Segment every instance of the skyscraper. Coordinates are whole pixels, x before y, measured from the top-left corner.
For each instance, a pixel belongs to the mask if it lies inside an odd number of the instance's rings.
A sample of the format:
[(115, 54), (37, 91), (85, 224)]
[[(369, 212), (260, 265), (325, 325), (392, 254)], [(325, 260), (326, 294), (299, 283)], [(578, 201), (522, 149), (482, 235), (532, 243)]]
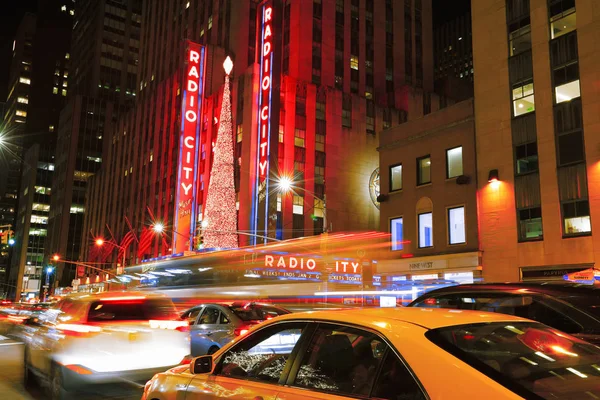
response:
[[(202, 221), (220, 112), (224, 75), (222, 64), (228, 54), (233, 58), (232, 91), (238, 224), (241, 244), (265, 241), (264, 237), (282, 239), (317, 234), (330, 230), (378, 229), (379, 211), (369, 192), (369, 183), (378, 166), (377, 132), (430, 112), (433, 84), (431, 14), (431, 1), (353, 0), (322, 1), (203, 1), (198, 0), (181, 3), (161, 1), (144, 3), (137, 101), (134, 111), (119, 119), (111, 134), (102, 171), (92, 178), (87, 196), (85, 233), (106, 237), (113, 232), (117, 243), (132, 229), (138, 236), (159, 221), (167, 227), (162, 239), (156, 236), (144, 246), (134, 241), (127, 251), (127, 264), (177, 251), (171, 243), (183, 242), (186, 249), (201, 248), (203, 223), (211, 230), (210, 221)], [(205, 46), (202, 107), (198, 118), (199, 140), (194, 149), (199, 159), (193, 174), (197, 177), (192, 228), (179, 231), (174, 215), (178, 205), (182, 105), (187, 88), (183, 74), (191, 49), (186, 39)], [(87, 260), (91, 255), (90, 236), (82, 238), (82, 259)], [(285, 193), (279, 185), (283, 177), (291, 185)], [(270, 133), (262, 137), (262, 128)]]

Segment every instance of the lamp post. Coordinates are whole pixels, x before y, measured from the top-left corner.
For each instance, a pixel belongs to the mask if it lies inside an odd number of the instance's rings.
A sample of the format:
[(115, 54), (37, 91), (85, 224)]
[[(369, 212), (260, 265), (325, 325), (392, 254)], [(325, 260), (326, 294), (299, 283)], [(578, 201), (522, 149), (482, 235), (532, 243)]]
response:
[[(316, 193), (295, 185), (292, 179), (286, 176), (282, 176), (275, 180), (277, 190), (283, 194), (297, 191), (302, 191), (306, 193), (323, 202), (323, 233), (328, 232), (327, 221), (327, 217), (326, 198), (325, 193), (321, 199)], [(313, 204), (313, 209), (315, 208)]]

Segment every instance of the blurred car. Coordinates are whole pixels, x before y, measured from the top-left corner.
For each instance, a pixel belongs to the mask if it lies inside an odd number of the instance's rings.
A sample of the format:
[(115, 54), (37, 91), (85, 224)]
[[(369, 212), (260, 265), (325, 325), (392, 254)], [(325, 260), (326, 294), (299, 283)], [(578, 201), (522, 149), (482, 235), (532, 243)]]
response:
[[(504, 314), (456, 310), (408, 308), (329, 311), (285, 315), (252, 328), (248, 334), (235, 340), (213, 355), (195, 358), (189, 366), (178, 367), (156, 375), (145, 386), (142, 400), (209, 399), (221, 398), (234, 399), (291, 400), (370, 398), (395, 400), (448, 399), (576, 399), (600, 397), (600, 348), (539, 323)], [(288, 344), (282, 350), (278, 345), (282, 343)]]
[(600, 345), (600, 288), (594, 285), (587, 285), (565, 282), (555, 283), (499, 283), (473, 284), (453, 286), (431, 291), (414, 300), (408, 307), (447, 308), (487, 311), (513, 315), (537, 321), (595, 344)]
[(50, 304), (46, 303), (28, 304), (30, 303), (12, 303), (0, 309), (0, 334), (13, 337), (14, 336), (19, 336), (22, 328), (24, 324), (28, 319), (37, 317), (46, 310), (50, 308)]
[(28, 321), (27, 326), (33, 330), (25, 338), (24, 361), (24, 382), (27, 386), (36, 378), (49, 387), (52, 399), (61, 399), (80, 389), (87, 390), (91, 384), (130, 381), (145, 381), (158, 371), (177, 365), (189, 358), (189, 341), (187, 321), (181, 321), (170, 298), (163, 295), (144, 292), (108, 292), (99, 294), (79, 294), (66, 297), (34, 321)]
[(191, 356), (212, 354), (236, 337), (243, 335), (254, 325), (277, 316), (289, 314), (288, 310), (268, 304), (249, 302), (236, 302), (224, 304), (203, 304), (187, 310), (182, 314), (182, 319), (188, 320), (190, 328), (191, 350)]

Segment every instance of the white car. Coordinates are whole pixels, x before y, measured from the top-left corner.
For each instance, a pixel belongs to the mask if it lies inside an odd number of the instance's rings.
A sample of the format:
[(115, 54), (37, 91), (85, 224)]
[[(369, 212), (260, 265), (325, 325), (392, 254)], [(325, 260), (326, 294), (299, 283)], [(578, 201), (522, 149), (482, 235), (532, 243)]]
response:
[(50, 387), (51, 399), (61, 399), (92, 384), (128, 381), (142, 382), (152, 377), (155, 373), (180, 364), (188, 359), (190, 346), (187, 322), (180, 319), (171, 300), (163, 295), (140, 292), (110, 292), (101, 294), (80, 294), (67, 297), (34, 320), (29, 322), (33, 324), (30, 335), (25, 338), (24, 365), (24, 385), (30, 385), (33, 378), (37, 378)]

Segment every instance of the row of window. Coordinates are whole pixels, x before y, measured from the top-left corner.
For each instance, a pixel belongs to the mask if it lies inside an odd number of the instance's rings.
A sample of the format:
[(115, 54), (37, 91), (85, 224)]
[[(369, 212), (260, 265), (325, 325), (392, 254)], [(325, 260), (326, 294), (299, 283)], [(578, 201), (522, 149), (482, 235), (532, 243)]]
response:
[[(446, 178), (449, 179), (463, 175), (463, 163), (462, 146), (457, 147), (446, 150)], [(423, 185), (431, 183), (431, 155), (427, 155), (422, 157), (417, 158), (417, 185)], [(389, 167), (390, 184), (389, 187), (390, 192), (402, 190), (403, 186), (403, 168), (402, 164), (397, 164)]]
[[(458, 245), (466, 243), (465, 206), (448, 207), (446, 211), (447, 233), (448, 245)], [(429, 248), (434, 246), (433, 237), (433, 212), (424, 212), (417, 215), (417, 242), (418, 248)], [(390, 220), (391, 245), (391, 249), (395, 251), (404, 249), (404, 244), (403, 217), (398, 217)]]

